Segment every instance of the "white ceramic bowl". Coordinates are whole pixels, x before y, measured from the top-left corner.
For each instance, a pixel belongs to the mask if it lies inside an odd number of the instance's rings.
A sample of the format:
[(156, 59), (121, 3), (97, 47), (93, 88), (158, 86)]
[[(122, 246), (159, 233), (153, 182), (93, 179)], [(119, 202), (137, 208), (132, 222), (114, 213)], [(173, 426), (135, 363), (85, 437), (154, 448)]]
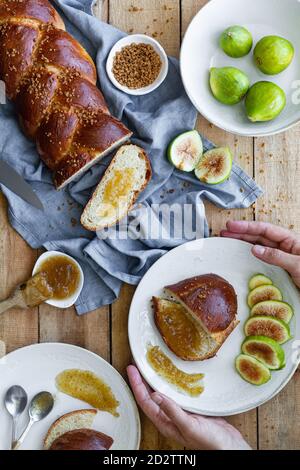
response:
[(34, 267), (32, 274), (33, 276), (39, 272), (41, 264), (46, 260), (50, 258), (58, 256), (65, 257), (69, 259), (74, 263), (75, 263), (79, 270), (80, 276), (80, 281), (78, 287), (76, 291), (72, 296), (62, 300), (55, 300), (51, 299), (44, 302), (55, 307), (64, 309), (72, 306), (77, 300), (82, 290), (84, 282), (84, 275), (81, 267), (77, 261), (73, 258), (65, 253), (54, 251), (47, 251), (39, 257)]
[[(192, 21), (185, 36), (181, 51), (181, 72), (185, 88), (191, 100), (200, 113), (212, 123), (225, 130), (242, 136), (261, 136), (272, 135), (288, 129), (300, 120), (299, 92), (300, 50), (300, 36), (299, 32), (300, 14), (300, 2), (296, 0), (211, 0), (199, 12)], [(209, 86), (209, 68), (222, 66), (234, 66), (246, 72), (252, 84), (258, 81), (264, 80), (271, 81), (279, 85), (285, 92), (287, 96), (287, 104), (285, 109), (275, 120), (263, 123), (252, 123), (248, 120), (243, 103), (233, 106), (227, 106), (220, 103), (212, 96)], [(277, 35), (289, 39), (295, 47), (295, 54), (292, 64), (279, 75), (271, 76), (263, 75), (255, 65), (253, 59), (253, 49), (246, 57), (239, 59), (230, 58), (219, 48), (219, 38), (222, 32), (231, 25), (238, 25), (245, 26), (253, 34), (254, 45), (265, 35)]]
[[(156, 89), (162, 84), (166, 77), (168, 72), (168, 58), (162, 46), (155, 39), (143, 34), (133, 34), (125, 37), (118, 41), (113, 47), (110, 52), (107, 60), (106, 67), (107, 73), (112, 83), (119, 89), (124, 92), (128, 94), (139, 96), (148, 94)], [(113, 61), (116, 53), (120, 51), (124, 47), (129, 45), (133, 43), (141, 43), (150, 44), (159, 55), (161, 59), (162, 63), (161, 70), (156, 80), (150, 85), (142, 88), (136, 89), (131, 89), (127, 87), (120, 84), (116, 79), (112, 71), (113, 65)]]

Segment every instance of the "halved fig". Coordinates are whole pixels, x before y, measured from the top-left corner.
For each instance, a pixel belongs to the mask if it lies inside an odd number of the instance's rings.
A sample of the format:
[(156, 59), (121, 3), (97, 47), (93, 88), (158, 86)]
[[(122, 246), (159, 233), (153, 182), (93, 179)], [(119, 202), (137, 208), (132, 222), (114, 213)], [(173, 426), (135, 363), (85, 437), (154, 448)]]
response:
[(264, 301), (257, 304), (251, 309), (250, 316), (273, 316), (285, 322), (285, 323), (289, 323), (294, 313), (294, 311), (290, 304), (281, 301), (273, 300), (268, 301)]
[(267, 367), (272, 370), (277, 370), (283, 368), (285, 364), (285, 355), (284, 351), (280, 345), (274, 340), (268, 337), (262, 336), (251, 336), (246, 338), (242, 345), (242, 352), (255, 358), (261, 362)]
[(250, 383), (254, 385), (261, 385), (266, 383), (270, 380), (271, 376), (270, 370), (262, 363), (253, 357), (244, 354), (240, 354), (236, 359), (236, 367), (237, 371), (243, 379)]
[(221, 183), (228, 179), (231, 173), (232, 165), (232, 155), (230, 149), (226, 147), (209, 150), (205, 153), (200, 160), (195, 170), (195, 174), (198, 179), (204, 183), (213, 185)]
[(273, 285), (262, 285), (258, 287), (257, 287), (251, 291), (250, 292), (248, 296), (248, 304), (250, 308), (251, 308), (258, 303), (265, 301), (272, 300), (277, 300), (282, 301), (283, 299), (281, 291), (275, 286)]
[(168, 148), (167, 154), (170, 161), (177, 169), (187, 172), (193, 171), (196, 167), (203, 153), (203, 147), (202, 140), (198, 131), (194, 130), (193, 131), (189, 131), (179, 135), (171, 142)]
[(249, 281), (249, 290), (254, 290), (254, 289), (263, 285), (272, 285), (273, 283), (271, 279), (266, 276), (262, 274), (257, 274), (253, 276), (252, 276), (250, 280)]
[(289, 326), (284, 322), (274, 317), (260, 316), (255, 316), (249, 318), (245, 325), (244, 330), (246, 336), (265, 336), (272, 339), (276, 341), (280, 344), (287, 342), (291, 337)]

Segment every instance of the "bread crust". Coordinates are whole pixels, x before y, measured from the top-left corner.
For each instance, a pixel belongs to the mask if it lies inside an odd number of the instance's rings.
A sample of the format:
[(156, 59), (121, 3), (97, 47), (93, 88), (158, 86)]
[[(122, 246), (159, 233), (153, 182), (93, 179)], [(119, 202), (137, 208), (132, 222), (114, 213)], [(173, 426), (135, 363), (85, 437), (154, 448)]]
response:
[(195, 319), (199, 320), (206, 331), (211, 334), (225, 331), (236, 318), (237, 310), (237, 297), (233, 286), (221, 277), (214, 274), (208, 274), (186, 279), (174, 285), (165, 287), (166, 292), (172, 296), (186, 307)]
[(95, 417), (97, 414), (97, 410), (93, 409), (83, 409), (79, 410), (76, 410), (65, 414), (56, 420), (50, 427), (44, 439), (44, 448), (48, 448), (47, 442), (50, 436), (54, 429), (66, 419), (70, 418), (71, 417), (75, 417), (83, 414), (87, 414), (91, 415)]
[(60, 29), (65, 29), (65, 26), (63, 20), (57, 12), (51, 5), (48, 0), (0, 0), (0, 23), (8, 19), (15, 18), (25, 18), (31, 20), (36, 20), (42, 23), (52, 24), (53, 25)]
[[(106, 171), (103, 176), (99, 184), (95, 190), (84, 211), (81, 217), (81, 223), (87, 230), (96, 232), (98, 230), (102, 230), (102, 229), (111, 227), (117, 224), (121, 219), (120, 217), (113, 222), (104, 226), (95, 226), (85, 224), (84, 219), (85, 212), (89, 210), (93, 203), (95, 199), (97, 192), (98, 187), (100, 184), (106, 173), (110, 171), (116, 161), (118, 157), (119, 152), (121, 152), (125, 147), (133, 144), (128, 143), (120, 147), (118, 151), (112, 160)], [(144, 160), (146, 164), (145, 178), (144, 182), (139, 191), (134, 191), (133, 197), (130, 205), (128, 206), (127, 213), (132, 209), (137, 199), (146, 187), (150, 181), (152, 177), (152, 170), (150, 161), (145, 151), (140, 146), (139, 148), (140, 155)]]
[(104, 97), (96, 87), (97, 71), (94, 62), (88, 53), (75, 38), (65, 31), (63, 22), (56, 11), (47, 0), (0, 0), (0, 50), (0, 79), (5, 82), (8, 97), (15, 101), (19, 114), (21, 126), (28, 137), (36, 139), (37, 149), (43, 161), (52, 171), (57, 189), (64, 187), (109, 153), (129, 139), (132, 134), (120, 121), (110, 116)]
[(103, 433), (90, 429), (78, 429), (66, 433), (57, 438), (52, 444), (49, 450), (51, 451), (60, 450), (72, 451), (73, 450), (86, 451), (109, 450), (114, 442), (111, 437)]

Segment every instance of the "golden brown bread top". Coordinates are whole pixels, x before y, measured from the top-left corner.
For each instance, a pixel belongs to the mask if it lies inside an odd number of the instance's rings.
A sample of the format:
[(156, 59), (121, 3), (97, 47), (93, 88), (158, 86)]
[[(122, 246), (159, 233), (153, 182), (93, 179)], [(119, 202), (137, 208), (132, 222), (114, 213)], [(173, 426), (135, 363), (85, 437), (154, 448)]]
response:
[(92, 451), (99, 450), (109, 450), (113, 443), (113, 439), (105, 434), (91, 429), (80, 429), (76, 430), (70, 431), (57, 438), (52, 444), (49, 450), (78, 450), (83, 451), (88, 450)]
[[(129, 138), (132, 133), (121, 123), (110, 116), (104, 97), (95, 85), (97, 78), (96, 69), (92, 59), (83, 47), (65, 30), (61, 18), (47, 0), (0, 0), (0, 79), (5, 80), (7, 96), (15, 101), (19, 115), (21, 125), (27, 136), (36, 140), (38, 152), (48, 167), (60, 176), (55, 181), (60, 180), (60, 185), (65, 185), (68, 179), (76, 176), (77, 169), (84, 171), (86, 163), (90, 166), (106, 152)], [(69, 167), (70, 156), (76, 154), (76, 165)]]
[(90, 81), (91, 83), (96, 84), (97, 78), (97, 72), (93, 61), (84, 48), (68, 33), (51, 25), (40, 26), (40, 34), (38, 47), (36, 48), (35, 63), (64, 70), (65, 69), (76, 71), (83, 77)]
[(5, 20), (13, 18), (16, 22), (18, 18), (38, 21), (42, 23), (46, 23), (55, 25), (58, 28), (64, 29), (64, 24), (61, 18), (56, 11), (50, 4), (47, 0), (0, 0), (0, 23)]
[(235, 318), (237, 313), (237, 297), (234, 288), (223, 278), (214, 274), (206, 274), (181, 281), (177, 284), (166, 287), (166, 291), (171, 294), (177, 299), (193, 314), (194, 318), (199, 320), (206, 331), (210, 333), (215, 333), (223, 331), (228, 328)]

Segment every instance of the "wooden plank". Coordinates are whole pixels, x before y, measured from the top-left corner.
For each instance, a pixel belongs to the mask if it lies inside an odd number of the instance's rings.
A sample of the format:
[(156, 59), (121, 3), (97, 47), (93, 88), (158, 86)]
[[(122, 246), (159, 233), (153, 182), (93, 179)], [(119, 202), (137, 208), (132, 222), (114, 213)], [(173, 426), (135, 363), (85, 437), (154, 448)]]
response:
[[(110, 0), (109, 5), (109, 17), (110, 23), (129, 33), (144, 33), (158, 39), (165, 48), (169, 54), (178, 56), (180, 44), (180, 13), (179, 2), (176, 0), (152, 0), (151, 2), (147, 0)], [(112, 305), (112, 363), (123, 373), (130, 360), (130, 353), (128, 345), (127, 332), (127, 323), (128, 311), (133, 291), (133, 287), (125, 286), (118, 302)], [(164, 439), (157, 431), (149, 420), (142, 416), (142, 425), (143, 431), (141, 448), (146, 449), (174, 449), (179, 448), (177, 444)]]
[(178, 0), (109, 0), (109, 19), (110, 23), (129, 33), (141, 33), (146, 34), (155, 38), (160, 42), (170, 55), (178, 56), (180, 43), (180, 10)]
[(108, 1), (110, 0), (96, 0), (96, 1), (93, 8), (93, 12), (96, 17), (102, 20), (107, 22), (108, 20)]
[[(254, 175), (253, 154), (253, 138), (242, 138), (228, 133), (216, 127), (200, 116), (197, 127), (202, 134), (219, 146), (227, 145), (234, 151), (235, 157), (235, 161), (250, 175)], [(238, 220), (251, 220), (253, 217), (253, 209), (239, 210), (222, 210), (217, 208), (211, 204), (206, 204), (206, 211), (212, 235), (218, 236), (221, 229), (225, 227), (227, 220), (235, 219)], [(257, 445), (257, 415), (256, 410), (251, 412), (229, 418), (229, 421), (238, 428), (245, 438), (254, 449)], [(195, 15), (207, 2), (207, 0), (181, 0), (182, 8), (182, 36), (183, 36), (190, 22)]]
[[(43, 305), (39, 307), (40, 329), (40, 342), (63, 342), (81, 346), (98, 354), (107, 360), (110, 360), (109, 306), (102, 308), (81, 317), (76, 314), (74, 308), (64, 310), (60, 310), (47, 305)], [(100, 18), (107, 21), (108, 17), (108, 1), (96, 3), (94, 13)]]
[[(256, 179), (265, 189), (265, 196), (256, 203), (256, 216), (258, 220), (272, 222), (293, 229), (299, 233), (300, 229), (300, 196), (299, 192), (300, 182), (300, 165), (298, 157), (300, 149), (300, 125), (289, 131), (274, 137), (256, 139), (255, 145)], [(278, 396), (259, 409), (259, 449), (300, 449), (300, 431), (299, 427), (300, 415), (300, 378), (299, 370), (292, 380)]]
[[(17, 285), (30, 278), (37, 256), (36, 250), (32, 250), (20, 236), (13, 230), (9, 224), (7, 216), (7, 205), (4, 196), (0, 192), (0, 257), (1, 261), (0, 266), (0, 298), (6, 298)], [(0, 316), (0, 340), (6, 343), (7, 353), (21, 347), (38, 342), (38, 309), (23, 310), (17, 309), (13, 309)]]

